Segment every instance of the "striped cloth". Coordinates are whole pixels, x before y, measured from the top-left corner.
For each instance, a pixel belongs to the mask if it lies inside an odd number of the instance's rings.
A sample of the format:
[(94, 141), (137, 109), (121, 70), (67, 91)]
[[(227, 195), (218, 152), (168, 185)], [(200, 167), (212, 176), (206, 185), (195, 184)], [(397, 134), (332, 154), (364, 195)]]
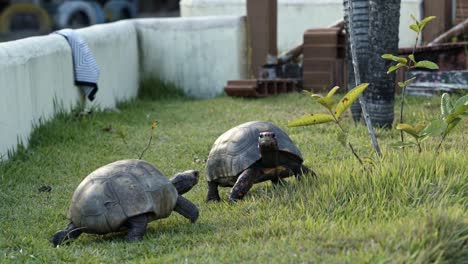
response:
[(93, 101), (98, 90), (98, 86), (97, 83), (99, 78), (100, 72), (97, 64), (93, 54), (86, 43), (74, 30), (70, 29), (63, 29), (52, 33), (61, 35), (66, 38), (71, 48), (72, 52), (73, 63), (75, 84), (83, 89), (86, 97), (90, 100)]

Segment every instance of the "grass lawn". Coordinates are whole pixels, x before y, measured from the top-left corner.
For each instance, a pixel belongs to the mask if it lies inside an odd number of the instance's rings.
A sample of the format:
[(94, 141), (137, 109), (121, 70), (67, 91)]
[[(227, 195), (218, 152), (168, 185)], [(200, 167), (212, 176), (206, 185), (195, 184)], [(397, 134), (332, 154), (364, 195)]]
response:
[[(298, 128), (287, 128), (286, 123), (308, 112), (320, 112), (319, 106), (301, 94), (290, 94), (258, 100), (237, 99), (222, 97), (206, 100), (194, 100), (180, 97), (137, 101), (119, 105), (121, 112), (99, 112), (82, 118), (61, 114), (52, 121), (42, 125), (33, 133), (29, 149), (20, 149), (9, 161), (0, 162), (0, 263), (45, 262), (114, 263), (118, 261), (142, 263), (356, 263), (426, 263), (431, 262), (468, 263), (468, 187), (467, 122), (460, 124), (446, 140), (438, 157), (434, 152), (439, 140), (430, 139), (423, 143), (423, 151), (419, 155), (416, 148), (394, 149), (388, 146), (400, 138), (397, 130), (376, 130), (384, 157), (379, 161), (374, 154), (365, 126), (353, 124), (349, 114), (342, 121), (352, 134), (351, 141), (361, 156), (372, 158), (375, 163), (371, 172), (364, 171), (350, 151), (335, 141), (337, 128), (330, 124)], [(49, 241), (55, 232), (66, 227), (66, 216), (72, 194), (82, 179), (96, 168), (119, 159), (136, 158), (146, 145), (153, 119), (160, 123), (154, 131), (153, 143), (143, 157), (169, 176), (188, 169), (199, 169), (203, 179), (186, 196), (200, 208), (200, 219), (194, 224), (176, 213), (165, 219), (151, 223), (142, 243), (123, 242), (124, 233), (101, 236), (84, 234), (70, 244), (54, 248)], [(222, 203), (205, 203), (207, 185), (205, 180), (204, 163), (212, 144), (221, 133), (234, 126), (252, 120), (272, 121), (286, 130), (302, 152), (306, 164), (319, 175), (300, 182), (290, 178), (284, 186), (273, 187), (270, 182), (255, 185), (242, 202), (227, 204), (228, 188), (221, 188)], [(408, 123), (439, 114), (439, 98), (409, 98), (405, 114)], [(42, 185), (52, 186), (51, 192), (38, 192)], [(125, 132), (127, 145), (122, 140), (114, 130)]]

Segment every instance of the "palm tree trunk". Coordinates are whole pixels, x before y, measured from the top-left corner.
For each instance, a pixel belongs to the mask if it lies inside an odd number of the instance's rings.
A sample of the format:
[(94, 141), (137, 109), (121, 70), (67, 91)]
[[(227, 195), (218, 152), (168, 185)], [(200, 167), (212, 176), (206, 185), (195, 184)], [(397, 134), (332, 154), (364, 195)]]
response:
[(369, 38), (370, 52), (368, 56), (367, 70), (366, 70), (368, 81), (370, 84), (364, 94), (367, 104), (367, 108), (373, 124), (380, 127), (391, 127), (394, 118), (395, 72), (391, 74), (387, 74), (386, 72), (391, 63), (390, 61), (381, 59), (381, 55), (386, 53), (397, 54), (399, 38), (398, 38), (400, 14), (400, 6), (401, 0), (369, 0), (370, 19), (369, 22)]
[[(370, 48), (369, 39), (369, 0), (344, 0), (345, 22), (347, 50), (348, 91), (356, 86), (349, 41), (349, 23), (353, 23), (353, 33), (354, 47), (356, 47), (356, 55), (359, 68), (361, 82), (368, 82), (367, 73), (367, 66), (369, 58), (369, 52)], [(356, 122), (360, 120), (362, 115), (360, 105), (358, 101), (355, 101), (351, 107), (351, 110), (353, 118)], [(353, 10), (352, 18), (349, 15), (349, 4), (352, 4)]]

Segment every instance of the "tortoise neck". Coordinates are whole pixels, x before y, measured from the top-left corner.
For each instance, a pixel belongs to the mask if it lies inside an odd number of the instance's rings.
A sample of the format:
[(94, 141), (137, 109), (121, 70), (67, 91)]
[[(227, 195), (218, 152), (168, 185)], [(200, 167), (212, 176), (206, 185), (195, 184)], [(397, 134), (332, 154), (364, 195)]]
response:
[(261, 161), (262, 165), (267, 168), (276, 167), (278, 163), (278, 158), (279, 150), (277, 149), (269, 149), (261, 148), (260, 146)]

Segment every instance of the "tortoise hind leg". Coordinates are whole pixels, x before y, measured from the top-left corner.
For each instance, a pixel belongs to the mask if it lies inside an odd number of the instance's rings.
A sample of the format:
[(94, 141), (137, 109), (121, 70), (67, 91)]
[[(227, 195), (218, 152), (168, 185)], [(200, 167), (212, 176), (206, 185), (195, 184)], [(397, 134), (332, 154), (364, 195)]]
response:
[(218, 183), (211, 181), (209, 182), (208, 183), (208, 192), (206, 200), (208, 202), (212, 201), (216, 201), (217, 202), (221, 200), (219, 195), (218, 188)]
[(312, 177), (316, 177), (316, 173), (313, 170), (302, 164), (301, 164), (297, 166), (294, 166), (290, 169), (292, 169), (295, 176), (298, 180), (301, 180), (303, 175), (309, 175), (309, 173)]
[(70, 223), (65, 230), (62, 230), (55, 233), (52, 239), (52, 244), (53, 242), (54, 247), (56, 247), (64, 242), (68, 240), (72, 240), (78, 238), (80, 234), (81, 236), (82, 231), (77, 228), (73, 223)]
[(146, 214), (141, 214), (143, 215), (139, 215), (132, 217), (130, 217), (127, 222), (128, 228), (128, 232), (126, 237), (126, 241), (130, 242), (143, 240), (144, 233), (145, 234), (148, 222), (148, 219)]
[(193, 223), (197, 220), (199, 215), (199, 211), (198, 209), (192, 202), (180, 195), (179, 195), (177, 199), (176, 205), (174, 209), (177, 212), (188, 219)]

